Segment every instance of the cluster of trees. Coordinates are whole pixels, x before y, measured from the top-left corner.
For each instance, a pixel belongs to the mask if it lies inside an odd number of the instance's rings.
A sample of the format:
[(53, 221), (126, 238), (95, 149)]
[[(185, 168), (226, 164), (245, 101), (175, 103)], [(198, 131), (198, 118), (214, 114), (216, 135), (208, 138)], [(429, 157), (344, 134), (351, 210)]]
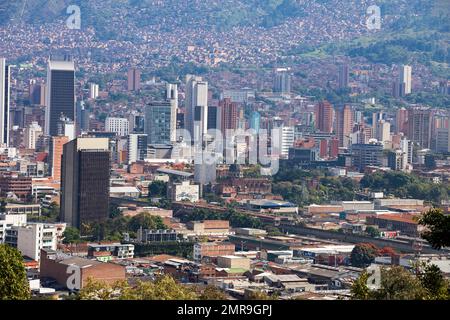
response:
[(182, 222), (192, 221), (209, 220), (228, 220), (231, 226), (236, 227), (263, 228), (263, 224), (260, 220), (254, 217), (243, 214), (235, 211), (235, 210), (231, 208), (225, 212), (214, 212), (204, 209), (196, 209), (191, 212), (186, 214), (181, 217)]
[(377, 172), (370, 174), (366, 174), (360, 182), (361, 188), (368, 188), (373, 191), (382, 191), (388, 194), (392, 194), (397, 197), (402, 198), (407, 198), (420, 199), (431, 202), (434, 204), (440, 204), (441, 200), (445, 199), (448, 197), (450, 189), (448, 185), (444, 184), (436, 184), (411, 174), (401, 172), (389, 171), (387, 172)]
[(162, 254), (167, 254), (169, 255), (183, 257), (189, 259), (193, 259), (193, 249), (194, 243), (186, 241), (172, 241), (163, 243), (157, 242), (151, 242), (143, 244), (135, 243), (135, 256), (150, 256)]
[(0, 244), (0, 300), (25, 300), (30, 298), (30, 290), (22, 256), (20, 252), (16, 249), (7, 245)]
[(450, 300), (450, 283), (445, 278), (439, 268), (435, 265), (431, 264), (419, 263), (414, 268), (415, 272), (413, 273), (400, 266), (394, 266), (381, 268), (379, 289), (369, 289), (368, 282), (370, 276), (368, 272), (364, 271), (360, 276), (353, 284), (351, 290), (352, 298), (356, 300)]
[[(317, 170), (305, 171), (307, 170), (289, 168), (282, 165), (274, 179), (272, 189), (273, 193), (281, 195), (286, 200), (294, 203), (300, 206), (306, 206), (314, 203), (318, 204), (333, 201), (349, 201), (354, 199), (355, 193), (359, 188), (358, 184), (351, 179), (346, 177), (333, 177), (326, 175), (326, 172), (321, 172)], [(317, 188), (309, 188), (308, 185), (315, 181), (318, 182)]]
[(379, 248), (371, 243), (360, 243), (355, 246), (351, 253), (350, 258), (351, 265), (357, 267), (366, 267), (373, 263), (377, 256), (390, 256), (392, 257), (397, 254), (393, 248), (389, 247)]
[[(167, 229), (161, 217), (153, 216), (149, 213), (145, 212), (132, 217), (118, 216), (102, 222), (97, 222), (83, 225), (82, 233), (90, 236), (93, 239), (86, 239), (88, 240), (103, 241), (101, 240), (116, 241), (123, 239), (123, 233), (129, 233), (131, 237), (135, 236), (140, 227), (144, 229)], [(81, 242), (80, 231), (75, 228), (67, 228), (63, 235), (65, 243)]]

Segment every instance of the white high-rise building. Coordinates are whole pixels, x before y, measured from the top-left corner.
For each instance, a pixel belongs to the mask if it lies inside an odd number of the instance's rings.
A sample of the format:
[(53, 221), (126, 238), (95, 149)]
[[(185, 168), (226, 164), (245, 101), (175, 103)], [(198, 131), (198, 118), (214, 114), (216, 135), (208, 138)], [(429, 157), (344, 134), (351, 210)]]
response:
[(107, 117), (105, 123), (105, 128), (106, 132), (111, 132), (115, 133), (120, 136), (127, 136), (129, 133), (129, 123), (128, 119), (124, 118), (119, 118)]
[(10, 66), (6, 64), (6, 58), (0, 58), (0, 144), (7, 147), (9, 143), (9, 122), (10, 100), (10, 84), (11, 70)]
[(21, 251), (22, 255), (26, 256), (36, 261), (40, 261), (40, 250), (43, 249), (56, 250), (57, 246), (57, 227), (51, 224), (35, 223), (31, 223), (25, 226), (18, 227), (17, 240), (17, 247), (19, 251)]
[(147, 144), (148, 139), (146, 134), (130, 134), (128, 137), (128, 164), (131, 164), (140, 160), (145, 160), (147, 157), (147, 148), (148, 142)]
[(43, 135), (43, 131), (41, 126), (39, 126), (37, 122), (32, 122), (25, 130), (25, 144), (26, 148), (31, 149), (36, 149), (36, 145), (39, 138)]
[(412, 67), (407, 65), (402, 65), (400, 68), (399, 79), (400, 87), (400, 91), (401, 95), (406, 95), (411, 94), (412, 90)]
[(185, 126), (186, 130), (190, 132), (192, 140), (196, 137), (201, 138), (207, 131), (208, 107), (208, 83), (200, 77), (190, 75), (186, 75), (186, 103)]
[(284, 127), (284, 126), (280, 128), (281, 130), (280, 136), (281, 140), (281, 143), (280, 154), (282, 158), (288, 158), (289, 154), (289, 148), (293, 147), (295, 139), (295, 128), (293, 127)]
[(99, 85), (94, 83), (90, 83), (89, 86), (89, 98), (93, 100), (95, 100), (99, 95)]
[(388, 142), (391, 141), (390, 131), (390, 127), (391, 127), (390, 123), (385, 121), (386, 120), (379, 120), (376, 125), (376, 139), (384, 145)]

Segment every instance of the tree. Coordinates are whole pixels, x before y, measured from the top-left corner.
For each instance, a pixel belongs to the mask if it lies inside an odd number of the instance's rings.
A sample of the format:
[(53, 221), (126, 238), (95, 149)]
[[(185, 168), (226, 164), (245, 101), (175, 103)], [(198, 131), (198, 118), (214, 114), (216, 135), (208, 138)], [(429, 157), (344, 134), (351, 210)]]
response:
[(227, 299), (227, 295), (222, 291), (218, 288), (212, 285), (208, 285), (203, 291), (200, 295), (199, 298), (201, 300), (225, 300)]
[(419, 224), (427, 228), (427, 230), (422, 233), (422, 237), (428, 241), (434, 249), (440, 249), (444, 247), (450, 246), (450, 216), (445, 216), (442, 210), (436, 208), (432, 208), (423, 214), (419, 220)]
[(156, 279), (154, 282), (148, 282), (138, 281), (136, 285), (133, 288), (127, 281), (120, 281), (110, 284), (89, 279), (87, 285), (82, 288), (79, 293), (79, 299), (84, 300), (198, 300), (198, 295), (187, 287), (177, 283), (172, 277), (166, 275)]
[(9, 246), (1, 244), (0, 247), (0, 300), (25, 300), (30, 298), (30, 288), (28, 282), (25, 268), (23, 262), (23, 258), (18, 250)]
[(421, 283), (415, 276), (401, 266), (394, 266), (381, 269), (381, 288), (372, 292), (371, 296), (378, 300), (422, 300), (426, 298), (426, 292)]
[(372, 244), (370, 243), (359, 243), (361, 244), (356, 244), (354, 248), (351, 253), (350, 260), (351, 258), (351, 264), (356, 267), (366, 267), (372, 263), (375, 259), (378, 253), (378, 248)]
[(132, 231), (137, 232), (141, 227), (144, 229), (166, 229), (166, 227), (163, 222), (162, 218), (158, 216), (153, 216), (149, 213), (145, 212), (131, 218), (131, 219), (128, 225), (128, 229)]
[(352, 299), (361, 300), (368, 300), (370, 297), (370, 290), (367, 285), (368, 277), (369, 279), (369, 274), (365, 271), (363, 271), (358, 278), (352, 285), (351, 290)]
[(372, 226), (368, 226), (365, 231), (366, 231), (366, 232), (369, 236), (374, 237), (372, 238), (378, 237), (380, 236), (380, 232), (379, 232), (378, 228)]
[(149, 197), (165, 197), (167, 194), (167, 183), (163, 181), (153, 181), (149, 186)]
[(73, 227), (67, 227), (63, 233), (63, 243), (67, 244), (74, 243), (78, 243), (80, 240), (81, 239), (79, 230), (77, 228)]
[(444, 277), (441, 271), (437, 265), (423, 263), (418, 266), (419, 271), (418, 273), (418, 277), (423, 287), (427, 291), (428, 299), (437, 300), (450, 300), (450, 284)]

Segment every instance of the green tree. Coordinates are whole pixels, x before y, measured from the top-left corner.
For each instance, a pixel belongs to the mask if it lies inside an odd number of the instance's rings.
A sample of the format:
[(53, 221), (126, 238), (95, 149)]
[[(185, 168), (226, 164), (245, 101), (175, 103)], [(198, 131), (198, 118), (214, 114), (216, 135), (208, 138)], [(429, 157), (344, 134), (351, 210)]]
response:
[(131, 219), (128, 225), (128, 229), (131, 231), (137, 232), (141, 227), (144, 229), (166, 229), (166, 227), (163, 222), (162, 218), (158, 216), (153, 216), (149, 213), (144, 212), (131, 218)]
[(216, 287), (212, 285), (208, 285), (202, 292), (199, 297), (200, 300), (225, 300), (228, 298), (226, 294), (223, 291)]
[(18, 250), (9, 246), (1, 244), (0, 247), (0, 300), (25, 300), (30, 298), (30, 289), (22, 256)]
[(370, 265), (375, 259), (377, 255), (378, 251), (377, 247), (370, 243), (359, 243), (361, 244), (356, 244), (350, 255), (351, 264), (356, 267), (366, 267)]
[(428, 241), (434, 249), (440, 249), (444, 247), (450, 246), (450, 216), (445, 216), (442, 210), (436, 208), (432, 208), (426, 212), (421, 216), (418, 223), (428, 229), (422, 233), (422, 237)]
[(419, 268), (418, 277), (423, 287), (426, 291), (429, 299), (436, 300), (450, 300), (450, 284), (445, 278), (438, 266), (433, 264), (429, 264), (423, 263)]
[(393, 266), (391, 267), (381, 269), (381, 289), (371, 292), (371, 296), (377, 300), (422, 300), (426, 298), (426, 292), (421, 283), (416, 277), (404, 268), (400, 266)]
[(167, 193), (167, 183), (162, 181), (153, 181), (149, 186), (149, 197), (166, 197)]
[(72, 243), (76, 243), (80, 242), (81, 236), (80, 238), (80, 233), (78, 229), (74, 227), (67, 227), (63, 233), (63, 243), (68, 244)]
[(351, 290), (352, 299), (359, 300), (366, 300), (370, 299), (370, 290), (367, 285), (368, 277), (369, 279), (369, 274), (365, 271), (363, 271), (358, 278), (352, 285)]
[(375, 238), (375, 237), (379, 237), (380, 235), (380, 230), (379, 232), (378, 228), (372, 226), (368, 226), (365, 231), (368, 235)]

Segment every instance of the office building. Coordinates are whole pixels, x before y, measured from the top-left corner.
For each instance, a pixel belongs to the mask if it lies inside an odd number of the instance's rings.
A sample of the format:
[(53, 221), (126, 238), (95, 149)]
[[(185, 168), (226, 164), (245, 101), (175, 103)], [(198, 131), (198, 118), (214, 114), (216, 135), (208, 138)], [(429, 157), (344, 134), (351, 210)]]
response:
[(399, 84), (400, 96), (404, 96), (412, 93), (412, 67), (407, 65), (403, 65), (400, 67), (399, 76)]
[(33, 105), (38, 105), (45, 106), (46, 104), (46, 85), (43, 83), (36, 83), (36, 81), (35, 80), (31, 80), (29, 86), (29, 96), (30, 104)]
[(348, 64), (343, 64), (339, 66), (339, 72), (338, 79), (339, 87), (340, 89), (344, 89), (349, 87), (349, 68)]
[(350, 139), (350, 134), (352, 133), (354, 120), (352, 108), (348, 105), (340, 106), (336, 111), (336, 134), (339, 141), (339, 147), (345, 147), (345, 148), (349, 147)]
[(152, 102), (147, 105), (145, 109), (145, 134), (147, 134), (149, 144), (170, 144), (176, 141), (176, 105), (173, 100), (172, 101)]
[(94, 83), (90, 83), (89, 86), (89, 98), (92, 100), (96, 100), (99, 95), (99, 85)]
[(42, 126), (39, 126), (37, 122), (34, 122), (28, 126), (25, 130), (24, 132), (25, 144), (26, 148), (31, 149), (36, 149), (36, 146), (39, 138), (43, 135), (43, 131), (41, 127)]
[(222, 116), (222, 123), (221, 128), (223, 136), (224, 135), (226, 134), (227, 130), (236, 130), (238, 123), (238, 107), (237, 103), (232, 103), (230, 98), (225, 98), (219, 102), (219, 106), (221, 110)]
[(139, 91), (141, 87), (141, 71), (135, 68), (132, 68), (128, 70), (127, 79), (127, 85), (128, 91)]
[(420, 148), (429, 149), (431, 148), (431, 140), (432, 124), (433, 112), (431, 109), (422, 107), (415, 107), (408, 109), (408, 124), (407, 137), (413, 142), (418, 144)]
[(5, 58), (0, 58), (0, 145), (8, 146), (9, 142), (9, 124), (10, 102), (10, 91), (11, 73), (11, 69), (9, 65), (7, 65)]
[(352, 144), (350, 150), (351, 150), (352, 166), (359, 170), (361, 172), (363, 172), (367, 166), (375, 166), (379, 167), (382, 166), (383, 152), (383, 144), (376, 142), (371, 142), (367, 144)]
[(185, 110), (185, 128), (190, 134), (192, 140), (201, 138), (207, 132), (208, 126), (207, 119), (208, 121), (208, 83), (200, 77), (190, 75), (186, 75), (186, 87)]
[(78, 138), (65, 144), (63, 149), (62, 166), (61, 195), (61, 212), (60, 219), (69, 225), (80, 229), (85, 223), (98, 222), (107, 219), (109, 211), (109, 197), (110, 159), (109, 142), (108, 138)]
[(48, 160), (49, 166), (49, 173), (53, 179), (53, 180), (57, 181), (61, 181), (61, 164), (63, 151), (63, 147), (70, 139), (66, 136), (57, 136), (51, 138), (49, 150)]
[(37, 223), (30, 223), (25, 226), (19, 226), (17, 235), (17, 248), (21, 253), (21, 254), (34, 260), (39, 262), (40, 258), (41, 249), (56, 250), (57, 246), (57, 229), (56, 225), (51, 224)]
[(58, 123), (62, 116), (71, 120), (75, 122), (75, 66), (73, 61), (54, 61), (50, 60), (48, 64), (46, 106), (45, 131), (46, 135), (53, 136), (58, 136)]
[(148, 136), (145, 134), (130, 134), (128, 137), (128, 164), (131, 164), (136, 162), (145, 160), (147, 157), (148, 140)]
[(123, 137), (127, 136), (129, 133), (129, 123), (128, 119), (124, 118), (107, 117), (105, 121), (105, 131), (108, 132), (112, 132), (117, 134), (118, 136)]
[(398, 133), (406, 133), (408, 129), (408, 110), (404, 108), (401, 108), (397, 110), (396, 115), (396, 128), (395, 132)]
[(321, 101), (316, 107), (316, 127), (318, 131), (326, 133), (331, 133), (333, 132), (333, 128), (334, 112), (332, 105), (327, 101)]
[(258, 134), (261, 128), (261, 114), (257, 111), (253, 111), (251, 115), (250, 122), (250, 128), (254, 130), (255, 130), (256, 134)]
[(276, 70), (275, 68), (274, 81), (274, 91), (275, 93), (286, 94), (290, 94), (291, 90), (291, 73), (290, 68), (277, 68)]
[(284, 126), (280, 128), (281, 130), (280, 139), (281, 137), (280, 152), (281, 157), (287, 159), (289, 156), (289, 148), (293, 147), (295, 139), (295, 132), (294, 127), (286, 127)]

